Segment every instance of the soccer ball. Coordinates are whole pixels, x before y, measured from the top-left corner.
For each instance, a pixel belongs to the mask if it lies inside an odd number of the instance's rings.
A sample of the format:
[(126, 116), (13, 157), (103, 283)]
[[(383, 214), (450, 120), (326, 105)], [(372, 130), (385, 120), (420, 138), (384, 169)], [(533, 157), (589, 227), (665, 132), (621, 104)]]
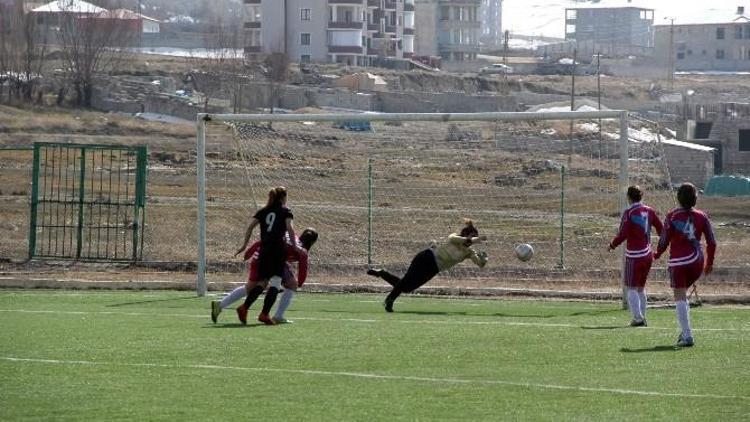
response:
[(524, 262), (528, 261), (533, 257), (534, 251), (532, 246), (524, 243), (525, 244), (520, 244), (515, 247), (515, 253), (518, 259)]

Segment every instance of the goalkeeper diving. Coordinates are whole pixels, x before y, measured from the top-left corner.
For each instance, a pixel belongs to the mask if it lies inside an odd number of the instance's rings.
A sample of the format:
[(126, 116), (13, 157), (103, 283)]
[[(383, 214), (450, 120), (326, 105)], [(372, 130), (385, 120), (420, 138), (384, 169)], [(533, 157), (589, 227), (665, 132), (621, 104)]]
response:
[(486, 236), (480, 236), (471, 219), (465, 219), (463, 228), (459, 234), (454, 233), (450, 234), (444, 243), (439, 245), (435, 242), (428, 248), (420, 252), (412, 259), (411, 263), (404, 276), (400, 278), (383, 269), (368, 269), (366, 274), (381, 278), (390, 284), (393, 288), (384, 301), (384, 307), (387, 312), (393, 312), (393, 305), (396, 299), (403, 293), (409, 293), (419, 288), (433, 278), (441, 271), (447, 270), (467, 259), (471, 259), (478, 267), (483, 268), (487, 262), (487, 256), (485, 252), (477, 251), (471, 246), (486, 241)]

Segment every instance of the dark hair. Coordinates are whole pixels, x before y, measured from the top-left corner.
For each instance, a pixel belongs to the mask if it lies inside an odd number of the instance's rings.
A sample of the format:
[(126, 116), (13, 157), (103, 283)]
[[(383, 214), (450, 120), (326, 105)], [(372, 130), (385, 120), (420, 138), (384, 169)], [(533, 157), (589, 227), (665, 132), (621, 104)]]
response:
[(275, 207), (274, 206), (280, 205), (282, 200), (287, 197), (287, 192), (285, 187), (281, 186), (270, 189), (268, 195), (268, 201), (265, 208)]
[(691, 183), (684, 183), (677, 189), (677, 199), (681, 207), (686, 209), (690, 209), (694, 207), (697, 202), (697, 190), (695, 186)]
[(299, 235), (299, 240), (302, 245), (303, 249), (309, 250), (318, 239), (318, 234), (316, 230), (308, 227)]
[(478, 237), (479, 232), (478, 231), (474, 226), (472, 220), (467, 218), (468, 219), (464, 219), (464, 221), (465, 227), (461, 230), (460, 235), (462, 237)]
[(629, 199), (633, 202), (640, 202), (642, 198), (643, 194), (643, 192), (639, 186), (637, 185), (632, 185), (628, 187), (627, 191), (627, 195)]

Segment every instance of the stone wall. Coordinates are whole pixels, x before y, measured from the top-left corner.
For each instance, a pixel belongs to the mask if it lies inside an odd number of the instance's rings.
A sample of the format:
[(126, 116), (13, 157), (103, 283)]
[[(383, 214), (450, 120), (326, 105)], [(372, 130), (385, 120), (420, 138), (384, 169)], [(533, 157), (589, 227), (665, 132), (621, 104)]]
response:
[(694, 184), (699, 188), (704, 188), (708, 181), (714, 174), (714, 156), (715, 150), (703, 150), (666, 143), (663, 143), (671, 178), (671, 184), (679, 184), (683, 182), (690, 182)]

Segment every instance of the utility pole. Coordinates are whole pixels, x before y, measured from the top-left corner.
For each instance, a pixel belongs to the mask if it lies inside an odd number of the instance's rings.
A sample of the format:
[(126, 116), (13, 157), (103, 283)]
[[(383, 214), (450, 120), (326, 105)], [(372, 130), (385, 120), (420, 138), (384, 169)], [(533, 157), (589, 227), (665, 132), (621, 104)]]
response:
[(674, 22), (675, 18), (669, 18), (670, 22), (670, 52), (668, 66), (668, 81), (670, 90), (674, 90), (674, 73), (675, 61), (674, 28)]
[(508, 72), (507, 63), (509, 43), (509, 32), (507, 29), (504, 33), (504, 41), (503, 46), (504, 44), (503, 55), (503, 63), (505, 66), (503, 73), (503, 94), (507, 94), (508, 91), (507, 86), (507, 74)]
[[(571, 70), (572, 81), (571, 88), (571, 111), (575, 111), (575, 80), (577, 63), (577, 48), (575, 48), (573, 54), (573, 62)], [(569, 168), (572, 163), (572, 158), (574, 151), (573, 140), (574, 124), (574, 120), (571, 119), (569, 129), (570, 142), (569, 157)]]
[[(601, 53), (600, 50), (597, 54), (597, 61), (596, 65), (597, 73), (597, 98), (598, 110), (601, 111), (601, 82), (600, 61)], [(599, 142), (598, 155), (598, 159), (601, 160), (602, 150), (602, 120), (600, 117), (598, 120), (598, 134)]]

